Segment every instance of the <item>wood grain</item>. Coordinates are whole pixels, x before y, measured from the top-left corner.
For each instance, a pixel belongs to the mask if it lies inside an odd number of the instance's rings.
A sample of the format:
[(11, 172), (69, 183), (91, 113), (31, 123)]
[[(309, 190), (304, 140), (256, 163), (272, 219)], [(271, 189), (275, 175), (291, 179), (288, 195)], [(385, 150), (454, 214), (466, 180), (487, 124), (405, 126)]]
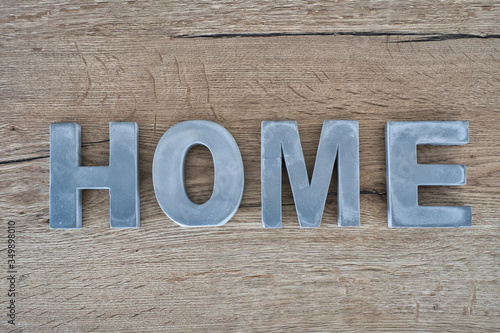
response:
[(498, 18), (500, 14), (500, 6), (499, 2), (484, 0), (446, 1), (416, 0), (338, 1), (284, 0), (266, 1), (262, 0), (206, 1), (186, 1), (176, 0), (147, 2), (143, 1), (130, 1), (126, 2), (82, 0), (63, 1), (56, 3), (52, 1), (6, 0), (0, 11), (0, 22), (3, 26), (2, 33), (5, 36), (33, 38), (38, 35), (47, 38), (57, 38), (64, 36), (71, 38), (87, 36), (120, 38), (125, 37), (167, 37), (212, 34), (282, 33), (395, 32), (434, 34), (470, 34), (498, 36)]
[[(144, 3), (51, 2), (5, 1), (0, 9), (0, 167), (3, 268), (6, 261), (7, 220), (16, 221), (18, 277), (16, 332), (191, 331), (413, 331), (494, 332), (500, 330), (500, 228), (499, 224), (500, 180), (500, 101), (499, 4), (486, 1), (441, 2), (391, 1), (359, 1), (332, 3), (307, 1), (186, 2)], [(283, 184), (283, 229), (263, 230), (260, 219), (260, 121), (297, 119), (309, 174), (313, 166), (322, 123), (326, 119), (356, 119), (360, 126), (361, 226), (357, 229), (336, 227), (336, 185), (331, 186), (321, 228), (299, 229), (288, 179)], [(155, 199), (151, 176), (153, 152), (162, 134), (175, 123), (192, 119), (214, 120), (227, 128), (239, 144), (245, 167), (245, 190), (241, 206), (233, 219), (221, 228), (183, 229), (165, 217)], [(109, 151), (108, 123), (112, 121), (136, 121), (140, 127), (141, 228), (134, 230), (109, 229), (109, 200), (107, 191), (84, 191), (84, 227), (78, 231), (49, 230), (49, 125), (54, 122), (76, 122), (82, 126), (83, 164), (106, 165)], [(462, 187), (426, 187), (420, 191), (420, 204), (472, 205), (473, 227), (464, 229), (388, 229), (386, 216), (384, 127), (388, 120), (469, 120), (470, 144), (458, 147), (419, 147), (420, 163), (466, 163), (468, 183)], [(191, 152), (186, 165), (188, 190), (194, 201), (203, 202), (211, 195), (213, 168), (208, 150), (198, 149)], [(2, 308), (6, 303), (7, 282), (0, 289)], [(14, 330), (2, 317), (0, 331)]]

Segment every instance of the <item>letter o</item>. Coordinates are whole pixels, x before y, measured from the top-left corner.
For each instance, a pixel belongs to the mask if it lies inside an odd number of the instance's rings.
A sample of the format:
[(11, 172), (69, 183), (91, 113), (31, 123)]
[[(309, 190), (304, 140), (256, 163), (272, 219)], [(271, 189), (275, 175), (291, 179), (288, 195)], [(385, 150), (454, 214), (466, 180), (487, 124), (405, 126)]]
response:
[[(154, 189), (158, 203), (167, 216), (179, 225), (188, 227), (211, 226), (220, 226), (225, 224), (236, 212), (239, 207), (243, 193), (244, 185), (244, 174), (243, 163), (237, 143), (229, 132), (222, 126), (213, 122), (202, 120), (193, 120), (179, 123), (167, 130), (160, 140), (156, 148), (153, 161), (153, 181)], [(191, 201), (186, 193), (184, 171), (185, 159), (190, 149), (196, 145), (204, 145), (209, 149), (212, 155), (214, 166), (214, 186), (212, 195), (208, 201), (199, 205)]]

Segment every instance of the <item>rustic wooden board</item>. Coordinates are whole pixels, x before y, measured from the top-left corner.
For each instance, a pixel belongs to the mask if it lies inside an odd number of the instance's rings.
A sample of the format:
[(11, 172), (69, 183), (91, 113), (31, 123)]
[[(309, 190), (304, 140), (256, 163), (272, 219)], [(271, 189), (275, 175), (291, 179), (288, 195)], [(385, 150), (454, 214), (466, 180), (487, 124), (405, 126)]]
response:
[[(500, 207), (500, 125), (500, 73), (499, 4), (487, 1), (443, 2), (392, 1), (335, 3), (240, 1), (223, 3), (170, 1), (164, 4), (72, 2), (58, 5), (49, 2), (5, 1), (0, 8), (0, 153), (2, 277), (7, 275), (7, 221), (16, 222), (17, 247), (16, 326), (8, 325), (5, 314), (0, 321), (0, 331), (184, 331), (458, 331), (500, 331)], [(321, 228), (299, 229), (290, 187), (284, 177), (283, 229), (263, 230), (260, 220), (260, 121), (297, 119), (308, 169), (311, 173), (322, 124), (325, 119), (359, 119), (361, 178), (361, 227), (343, 228), (336, 227), (336, 186), (332, 184)], [(154, 197), (151, 175), (153, 152), (162, 134), (173, 124), (190, 119), (208, 119), (224, 125), (238, 141), (245, 165), (245, 191), (239, 212), (223, 228), (183, 229), (165, 217)], [(107, 191), (84, 191), (84, 228), (70, 231), (49, 230), (49, 125), (54, 122), (76, 122), (82, 126), (84, 165), (105, 165), (109, 159), (108, 126), (109, 121), (136, 121), (140, 126), (141, 228), (134, 230), (109, 229), (109, 200)], [(464, 229), (388, 229), (386, 217), (384, 123), (396, 120), (469, 120), (470, 144), (458, 147), (419, 147), (419, 162), (467, 164), (468, 185), (461, 187), (431, 187), (420, 190), (420, 204), (472, 205), (474, 226)], [(200, 148), (190, 153), (187, 163), (188, 193), (200, 203), (210, 197), (213, 171), (208, 151)], [(8, 283), (2, 283), (0, 300), (6, 315)]]

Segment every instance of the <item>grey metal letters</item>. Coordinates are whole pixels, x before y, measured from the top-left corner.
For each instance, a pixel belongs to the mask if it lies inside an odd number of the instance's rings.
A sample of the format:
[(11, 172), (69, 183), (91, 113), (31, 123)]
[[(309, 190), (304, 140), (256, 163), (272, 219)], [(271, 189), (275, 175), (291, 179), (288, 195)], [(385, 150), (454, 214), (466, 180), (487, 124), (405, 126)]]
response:
[(321, 134), (311, 183), (308, 177), (298, 131), (297, 123), (293, 121), (263, 121), (261, 128), (261, 184), (262, 206), (262, 220), (264, 228), (280, 228), (282, 224), (281, 201), (281, 187), (282, 157), (284, 159), (290, 181), (300, 226), (305, 227), (319, 227), (321, 222), (328, 190), (336, 158), (338, 155), (338, 226), (359, 226), (360, 220), (359, 187), (359, 143), (358, 122), (350, 120), (325, 120)]
[(468, 131), (468, 122), (464, 121), (403, 121), (401, 122), (388, 122), (386, 126), (387, 195), (388, 209), (388, 221), (389, 227), (464, 227), (471, 226), (471, 207), (465, 206), (419, 206), (417, 197), (419, 185), (464, 185), (466, 181), (466, 169), (464, 165), (433, 165), (417, 164), (416, 145), (462, 145), (467, 143), (469, 138)]
[(82, 216), (81, 193), (83, 189), (110, 189), (110, 221), (111, 227), (120, 228), (140, 227), (139, 180), (138, 149), (138, 125), (134, 122), (111, 122), (110, 127), (110, 149), (109, 166), (81, 166), (81, 127), (75, 123), (59, 123), (51, 124), (50, 144), (50, 227), (59, 229), (78, 228), (82, 227)]

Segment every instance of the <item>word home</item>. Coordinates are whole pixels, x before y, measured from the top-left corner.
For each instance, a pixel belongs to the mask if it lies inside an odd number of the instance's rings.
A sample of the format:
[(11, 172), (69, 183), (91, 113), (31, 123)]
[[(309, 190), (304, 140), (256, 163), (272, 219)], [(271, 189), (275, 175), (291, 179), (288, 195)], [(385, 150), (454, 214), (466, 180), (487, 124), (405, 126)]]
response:
[[(244, 189), (244, 169), (239, 147), (230, 133), (218, 123), (201, 120), (192, 120), (176, 124), (165, 132), (156, 148), (152, 165), (154, 190), (158, 203), (167, 216), (179, 225), (187, 227), (220, 226), (230, 220), (239, 207)], [(296, 121), (263, 121), (261, 127), (261, 177), (262, 223), (264, 228), (280, 228), (282, 224), (281, 202), (282, 162), (286, 165), (300, 226), (307, 228), (319, 227), (335, 162), (338, 170), (338, 226), (355, 227), (360, 223), (359, 159), (359, 137), (358, 122), (353, 120), (326, 120), (323, 124), (313, 174), (309, 181)], [(110, 157), (108, 166), (81, 166), (80, 126), (74, 123), (51, 123), (50, 146), (50, 227), (56, 229), (80, 228), (82, 224), (81, 194), (83, 189), (108, 189), (110, 193), (110, 227), (127, 228), (140, 227), (139, 168), (138, 158), (139, 144), (138, 125), (133, 122), (112, 122), (110, 126)], [(466, 170), (464, 165), (439, 165), (417, 164), (416, 145), (462, 145), (468, 142), (468, 121), (426, 121), (408, 122), (387, 122), (386, 129), (388, 227), (471, 227), (471, 208), (467, 206), (418, 206), (418, 186), (427, 185), (441, 186), (464, 185), (466, 181)], [(210, 199), (202, 204), (195, 204), (189, 198), (185, 190), (184, 163), (189, 150), (196, 145), (204, 145), (211, 151), (214, 167), (214, 187)]]

